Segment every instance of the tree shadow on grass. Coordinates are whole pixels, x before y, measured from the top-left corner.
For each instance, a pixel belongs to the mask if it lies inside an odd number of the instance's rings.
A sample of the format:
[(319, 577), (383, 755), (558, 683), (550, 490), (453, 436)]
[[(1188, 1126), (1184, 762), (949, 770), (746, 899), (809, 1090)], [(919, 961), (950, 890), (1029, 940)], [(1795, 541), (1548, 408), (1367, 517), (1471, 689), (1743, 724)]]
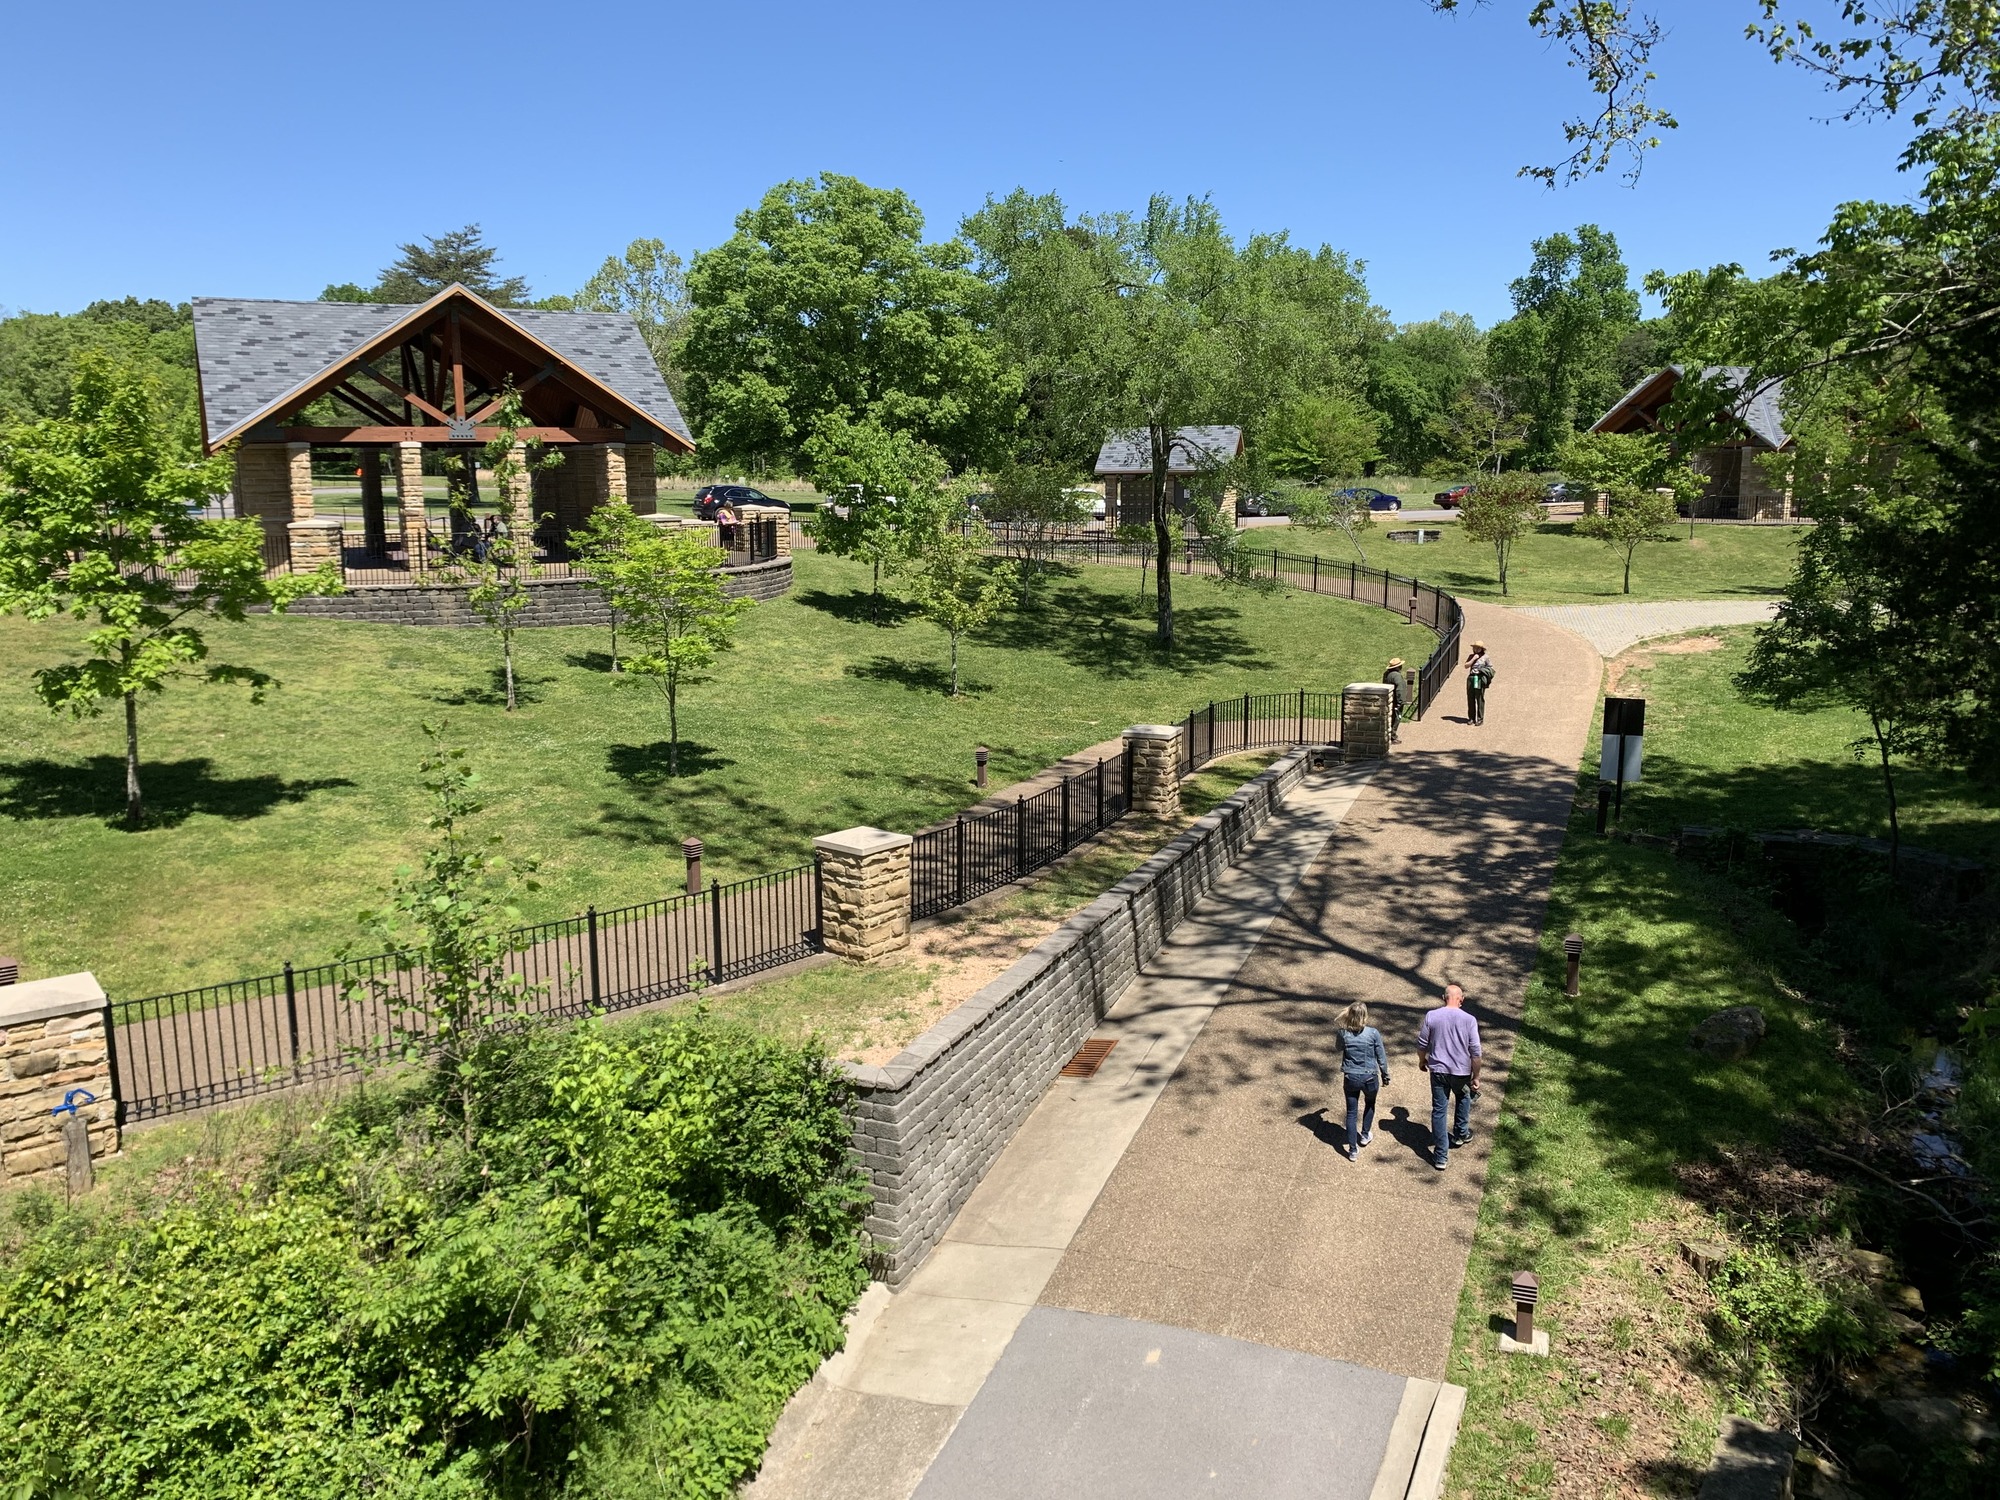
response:
[(826, 613), (846, 623), (895, 627), (918, 614), (916, 607), (908, 601), (887, 593), (877, 596), (866, 590), (854, 590), (839, 594), (817, 588), (798, 591), (792, 596), (799, 605)]
[[(891, 682), (913, 691), (940, 696), (950, 696), (950, 671), (946, 664), (898, 659), (879, 654), (866, 663), (850, 664), (844, 669), (845, 675), (863, 680)], [(959, 683), (960, 696), (982, 696), (995, 690), (992, 684), (971, 680), (961, 668)]]
[[(431, 700), (450, 706), (479, 706), (504, 708), (506, 703), (506, 677), (504, 665), (497, 665), (491, 668), (487, 684), (453, 691), (440, 691), (423, 695)], [(556, 680), (552, 677), (530, 677), (523, 674), (517, 665), (515, 676), (515, 698), (518, 706), (531, 706), (541, 701), (540, 695), (536, 690)]]
[(600, 673), (611, 673), (613, 669), (613, 658), (608, 651), (593, 651), (567, 653), (563, 659), (565, 665), (575, 669)]
[[(193, 815), (209, 815), (239, 821), (262, 816), (279, 806), (303, 802), (314, 792), (356, 785), (347, 778), (323, 778), (289, 781), (272, 774), (219, 778), (207, 757), (141, 764), (140, 776), (146, 809), (145, 829), (174, 828)], [(0, 764), (0, 816), (21, 820), (101, 816), (108, 825), (125, 832), (124, 758), (98, 754), (76, 764), (37, 759)]]
[(678, 771), (669, 773), (670, 744), (665, 739), (641, 746), (617, 744), (607, 747), (606, 768), (636, 790), (661, 788), (673, 780), (687, 780), (733, 766), (736, 762), (713, 747), (684, 738), (678, 746)]
[(1275, 664), (1239, 628), (1240, 612), (1225, 604), (1176, 604), (1175, 612), (1176, 642), (1164, 648), (1155, 639), (1155, 608), (1151, 598), (1100, 589), (1082, 581), (1053, 580), (1039, 592), (1035, 605), (1018, 607), (975, 636), (982, 643), (1013, 649), (1045, 651), (1103, 678), (1132, 678), (1163, 671), (1183, 676), (1200, 675), (1226, 666), (1246, 670), (1272, 670)]

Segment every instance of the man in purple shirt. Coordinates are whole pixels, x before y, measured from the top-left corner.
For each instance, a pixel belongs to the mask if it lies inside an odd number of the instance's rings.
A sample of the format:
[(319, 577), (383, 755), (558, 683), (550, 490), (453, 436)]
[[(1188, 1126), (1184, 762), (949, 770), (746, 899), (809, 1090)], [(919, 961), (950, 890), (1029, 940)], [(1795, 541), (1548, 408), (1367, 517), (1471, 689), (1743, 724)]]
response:
[[(1433, 1164), (1438, 1171), (1446, 1170), (1450, 1145), (1464, 1146), (1470, 1139), (1471, 1102), (1478, 1094), (1482, 1051), (1477, 1020), (1463, 1010), (1464, 992), (1456, 983), (1445, 986), (1443, 1005), (1426, 1013), (1417, 1037), (1420, 1065), (1430, 1073), (1432, 1093)], [(1454, 1127), (1447, 1134), (1447, 1119), (1453, 1099), (1456, 1103)]]

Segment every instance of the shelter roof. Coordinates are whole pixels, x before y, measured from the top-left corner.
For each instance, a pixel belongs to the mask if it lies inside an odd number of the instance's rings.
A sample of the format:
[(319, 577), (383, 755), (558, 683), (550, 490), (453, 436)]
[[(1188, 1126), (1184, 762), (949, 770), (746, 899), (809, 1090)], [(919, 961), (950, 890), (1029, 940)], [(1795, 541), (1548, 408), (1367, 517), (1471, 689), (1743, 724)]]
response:
[[(1719, 378), (1724, 385), (1738, 394), (1730, 412), (1747, 432), (1773, 449), (1783, 449), (1791, 440), (1782, 412), (1783, 381), (1777, 378), (1755, 381), (1749, 368), (1738, 366), (1704, 366), (1698, 378), (1705, 381)], [(1676, 363), (1643, 379), (1629, 391), (1591, 427), (1594, 432), (1627, 431), (1641, 414), (1650, 419), (1669, 401), (1688, 367)]]
[[(1242, 428), (1234, 426), (1186, 426), (1179, 428), (1169, 446), (1169, 474), (1191, 474), (1223, 464), (1241, 454), (1243, 446)], [(1153, 471), (1148, 435), (1142, 428), (1109, 433), (1102, 445), (1093, 470), (1098, 475), (1144, 474)]]
[(457, 295), (507, 323), (622, 400), (652, 424), (692, 445), (687, 425), (636, 324), (630, 314), (497, 308), (456, 283), (426, 304), (307, 302), (225, 298), (195, 298), (193, 312), (206, 441), (212, 449), (284, 408), (290, 399), (415, 321), (417, 315)]

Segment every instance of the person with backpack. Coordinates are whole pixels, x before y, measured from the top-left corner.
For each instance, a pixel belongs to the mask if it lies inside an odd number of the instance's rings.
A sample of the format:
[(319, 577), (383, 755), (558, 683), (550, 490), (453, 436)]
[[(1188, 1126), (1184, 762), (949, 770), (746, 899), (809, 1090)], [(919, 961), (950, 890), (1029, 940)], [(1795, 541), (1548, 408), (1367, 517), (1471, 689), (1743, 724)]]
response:
[[(1359, 1147), (1371, 1144), (1379, 1089), (1390, 1081), (1384, 1040), (1377, 1029), (1368, 1024), (1367, 1005), (1356, 1001), (1342, 1012), (1336, 1037), (1340, 1048), (1343, 1086), (1346, 1107), (1345, 1116), (1348, 1160), (1357, 1160)], [(1365, 1110), (1357, 1136), (1356, 1123), (1358, 1108), (1365, 1098)]]
[(1381, 680), (1392, 690), (1389, 721), (1389, 737), (1391, 744), (1399, 741), (1401, 720), (1405, 703), (1404, 659), (1398, 656), (1390, 658)]
[(1467, 709), (1469, 722), (1475, 726), (1483, 725), (1487, 690), (1495, 679), (1496, 671), (1483, 643), (1474, 641), (1470, 645), (1470, 656), (1467, 662)]

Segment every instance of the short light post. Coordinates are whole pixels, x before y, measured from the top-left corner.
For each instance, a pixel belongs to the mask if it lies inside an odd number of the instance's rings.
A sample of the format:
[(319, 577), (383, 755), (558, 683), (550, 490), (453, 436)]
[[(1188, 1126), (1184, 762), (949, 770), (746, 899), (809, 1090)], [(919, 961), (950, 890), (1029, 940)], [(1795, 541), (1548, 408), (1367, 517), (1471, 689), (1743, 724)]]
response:
[(682, 846), (686, 865), (686, 890), (689, 895), (699, 895), (703, 887), (702, 863), (704, 848), (703, 841), (696, 837), (684, 838)]
[(1563, 946), (1567, 961), (1567, 971), (1565, 995), (1574, 999), (1580, 995), (1580, 968), (1584, 945), (1581, 933), (1571, 932), (1564, 937)]
[(1533, 1271), (1516, 1272), (1512, 1280), (1510, 1289), (1514, 1305), (1515, 1315), (1512, 1333), (1502, 1332), (1499, 1336), (1499, 1348), (1502, 1353), (1546, 1357), (1550, 1348), (1549, 1334), (1534, 1327), (1535, 1310), (1539, 1302), (1539, 1278)]
[(987, 788), (988, 782), (988, 766), (990, 751), (988, 747), (981, 745), (976, 748), (974, 753), (975, 765), (975, 785), (981, 789)]
[(1419, 596), (1413, 593), (1408, 597), (1407, 606), (1408, 623), (1412, 625), (1416, 624), (1416, 617), (1419, 606)]

